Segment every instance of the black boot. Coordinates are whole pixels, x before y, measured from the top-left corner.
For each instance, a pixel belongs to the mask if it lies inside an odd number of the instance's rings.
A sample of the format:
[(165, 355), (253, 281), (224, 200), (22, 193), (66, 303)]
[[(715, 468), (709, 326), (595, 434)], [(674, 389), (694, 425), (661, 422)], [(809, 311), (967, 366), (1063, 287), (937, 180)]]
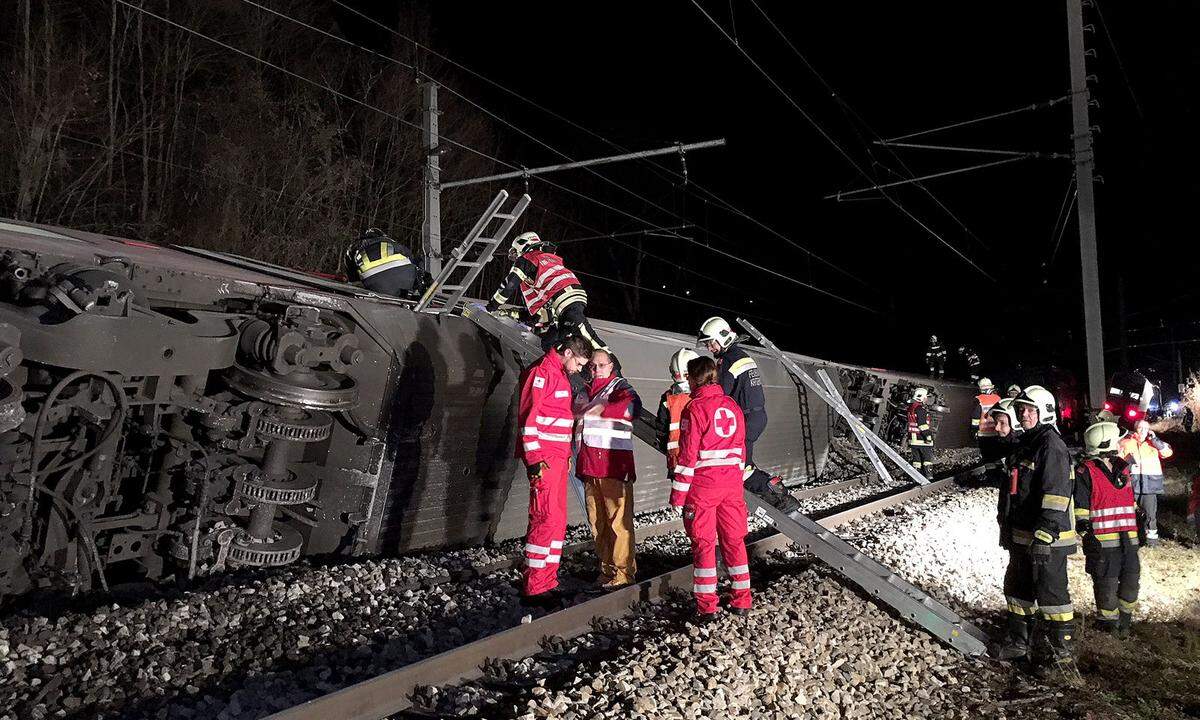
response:
[(998, 659), (1008, 661), (1014, 661), (1027, 660), (1029, 656), (1031, 628), (1033, 620), (1031, 616), (1017, 615), (1011, 612), (1007, 614), (1006, 625), (1006, 635), (995, 654)]
[(778, 476), (773, 476), (768, 486), (769, 494), (767, 498), (770, 503), (785, 514), (790, 515), (798, 511), (800, 507), (800, 503), (790, 492), (783, 483), (782, 478)]
[(1132, 614), (1121, 610), (1117, 623), (1116, 635), (1120, 639), (1124, 640), (1130, 636), (1132, 620)]
[(1037, 675), (1044, 679), (1051, 679), (1070, 686), (1078, 686), (1082, 684), (1082, 678), (1076, 665), (1074, 647), (1074, 622), (1046, 621), (1051, 656), (1037, 668)]

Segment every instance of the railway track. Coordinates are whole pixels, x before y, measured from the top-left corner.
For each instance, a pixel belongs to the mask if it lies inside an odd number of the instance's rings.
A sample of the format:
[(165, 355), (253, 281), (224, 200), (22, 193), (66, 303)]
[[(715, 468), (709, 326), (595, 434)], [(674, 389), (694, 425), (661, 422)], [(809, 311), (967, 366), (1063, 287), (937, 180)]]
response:
[[(517, 660), (539, 653), (546, 637), (571, 639), (589, 632), (598, 619), (616, 619), (626, 614), (635, 603), (659, 601), (673, 591), (688, 592), (692, 584), (691, 565), (687, 564), (631, 586), (572, 605), (522, 624), (306, 702), (270, 716), (271, 720), (322, 720), (335, 717), (350, 720), (375, 720), (410, 711), (417, 691), (424, 686), (437, 686), (460, 683), (482, 677), (485, 663), (501, 660)], [(958, 478), (973, 472), (969, 470), (922, 486), (896, 489), (881, 495), (873, 495), (850, 507), (838, 506), (823, 516), (815, 518), (822, 528), (831, 529), (876, 512), (912, 501), (947, 488)], [(761, 557), (792, 544), (792, 540), (782, 533), (773, 533), (746, 544), (751, 557)], [(798, 497), (813, 498), (851, 488), (868, 482), (860, 478), (802, 490)], [(681, 521), (671, 521), (639, 529), (639, 539), (683, 530)], [(578, 552), (590, 548), (590, 541), (570, 544), (563, 550)], [(515, 567), (521, 558), (511, 558), (495, 565), (499, 569)]]

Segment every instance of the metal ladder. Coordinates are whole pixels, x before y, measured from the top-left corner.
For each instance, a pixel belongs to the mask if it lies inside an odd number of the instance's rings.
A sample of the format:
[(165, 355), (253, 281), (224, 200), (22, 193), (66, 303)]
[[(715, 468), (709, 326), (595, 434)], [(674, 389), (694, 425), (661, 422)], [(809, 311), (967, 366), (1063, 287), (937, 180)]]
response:
[(857, 549), (837, 535), (806, 516), (798, 514), (786, 515), (750, 492), (745, 492), (745, 498), (754, 515), (764, 519), (790, 538), (804, 551), (817, 557), (868, 593), (893, 608), (905, 619), (918, 625), (948, 645), (969, 656), (985, 655), (989, 639), (985, 633), (890, 569)]
[[(444, 314), (454, 309), (466, 291), (473, 283), (532, 200), (528, 194), (523, 194), (509, 212), (501, 212), (502, 207), (509, 197), (508, 191), (501, 190), (459, 246), (452, 250), (449, 261), (427, 289), (416, 306), (416, 311)], [(494, 220), (503, 221), (490, 236), (484, 234)], [(463, 270), (467, 271), (451, 280), (455, 273)]]
[(805, 481), (810, 482), (816, 478), (817, 472), (817, 466), (815, 450), (812, 434), (812, 424), (809, 409), (809, 399), (807, 388), (801, 384), (797, 386), (800, 404), (800, 413), (802, 444), (802, 452), (805, 469)]
[(863, 424), (850, 410), (830, 379), (825, 375), (829, 385), (825, 388), (789, 357), (747, 320), (738, 317), (737, 322), (792, 374), (795, 380), (802, 383), (848, 422), (854, 434), (859, 441), (881, 477), (890, 477), (875, 451), (881, 452), (894, 463), (917, 484), (925, 485), (930, 482), (893, 448)]

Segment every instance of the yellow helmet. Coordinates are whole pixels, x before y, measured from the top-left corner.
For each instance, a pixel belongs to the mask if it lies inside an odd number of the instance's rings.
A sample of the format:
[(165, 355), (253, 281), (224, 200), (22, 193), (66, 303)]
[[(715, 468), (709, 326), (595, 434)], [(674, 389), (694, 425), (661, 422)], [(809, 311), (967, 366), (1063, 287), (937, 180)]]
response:
[(1091, 425), (1084, 431), (1083, 437), (1085, 454), (1095, 456), (1117, 452), (1121, 432), (1117, 424), (1113, 422), (1102, 421)]

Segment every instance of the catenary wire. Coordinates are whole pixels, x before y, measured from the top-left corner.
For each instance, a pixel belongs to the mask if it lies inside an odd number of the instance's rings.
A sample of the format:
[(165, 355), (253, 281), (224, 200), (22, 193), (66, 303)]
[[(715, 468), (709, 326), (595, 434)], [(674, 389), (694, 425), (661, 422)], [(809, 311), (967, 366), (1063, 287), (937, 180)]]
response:
[[(756, 0), (749, 0), (763, 18), (822, 85), (838, 105), (846, 112), (852, 128), (856, 122), (878, 141), (882, 142), (882, 138), (857, 110), (840, 94), (833, 87), (792, 41), (782, 29), (767, 13)], [(970, 237), (985, 249), (990, 249), (986, 243), (974, 232), (931, 190), (921, 182), (914, 182), (915, 186), (923, 192), (958, 225)], [(900, 174), (888, 166), (875, 160), (877, 164), (889, 173), (910, 179), (915, 178), (915, 174), (895, 151), (889, 148), (888, 152), (904, 172)], [(874, 157), (869, 145), (863, 141), (865, 152)]]
[[(277, 70), (306, 83), (386, 116), (403, 124), (423, 130), (420, 126), (374, 105), (357, 99), (333, 88), (282, 67), (278, 65), (138, 6), (133, 5), (125, 0), (114, 1), (184, 31), (202, 38), (242, 56)], [(747, 265), (831, 298), (873, 313), (879, 311), (825, 289), (769, 269), (740, 257), (700, 243), (695, 244)], [(539, 176), (532, 177), (537, 180), (592, 202), (651, 227), (657, 227), (655, 223)], [(512, 169), (521, 169), (496, 157), (447, 138), (448, 142)], [(680, 236), (680, 238), (693, 242), (690, 238)]]
[[(632, 150), (561, 114), (429, 47), (338, 0), (333, 0), (335, 4), (347, 11), (471, 75), (577, 130), (606, 144), (623, 153), (633, 152)], [(650, 158), (639, 159), (660, 177), (672, 182), (681, 182), (685, 180), (689, 189), (705, 195), (720, 208), (734, 215), (739, 216), (825, 265), (865, 286), (872, 285), (865, 280), (818, 254), (738, 207), (693, 179), (684, 177), (681, 173), (667, 169)], [(714, 234), (718, 239), (727, 240)]]
[(936, 127), (885, 139), (885, 142), (892, 142), (902, 140), (966, 126), (1001, 118), (1021, 113), (1050, 108), (1068, 100), (1072, 96), (1069, 94), (1046, 101), (1032, 104), (1009, 110), (990, 114)]
[[(752, 57), (742, 44), (735, 41), (718, 21), (696, 0), (691, 0), (693, 4), (718, 30), (751, 64), (801, 115), (847, 162), (870, 182), (875, 181), (850, 154)], [(925, 223), (921, 221), (888, 193), (884, 193), (885, 199), (910, 219), (980, 273), (993, 282), (998, 282), (995, 278)]]
[(1109, 45), (1113, 52), (1119, 71), (1121, 74), (1126, 88), (1130, 95), (1134, 108), (1139, 119), (1143, 121), (1145, 120), (1142, 108), (1126, 70), (1120, 54), (1110, 31), (1107, 23), (1104, 18), (1101, 6), (1101, 0), (1095, 0), (1092, 5), (1095, 9)]

